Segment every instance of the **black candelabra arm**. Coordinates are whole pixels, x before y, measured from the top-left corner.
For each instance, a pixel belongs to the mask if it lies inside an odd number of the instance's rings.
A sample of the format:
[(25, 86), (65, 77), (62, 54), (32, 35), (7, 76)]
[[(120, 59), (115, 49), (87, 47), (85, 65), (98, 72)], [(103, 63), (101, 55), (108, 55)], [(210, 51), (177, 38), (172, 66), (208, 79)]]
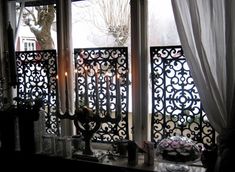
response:
[(67, 119), (74, 120), (75, 119), (75, 115), (71, 114), (73, 115), (70, 114), (68, 110), (67, 110), (63, 113), (58, 109), (57, 108), (56, 115), (59, 119)]

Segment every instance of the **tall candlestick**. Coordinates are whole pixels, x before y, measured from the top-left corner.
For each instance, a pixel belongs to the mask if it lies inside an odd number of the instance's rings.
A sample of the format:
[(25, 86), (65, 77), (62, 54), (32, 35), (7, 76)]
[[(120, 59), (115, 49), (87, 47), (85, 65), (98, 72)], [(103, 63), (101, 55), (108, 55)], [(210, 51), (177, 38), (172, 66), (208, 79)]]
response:
[(117, 116), (121, 115), (121, 101), (120, 94), (121, 96), (120, 87), (120, 77), (118, 73), (116, 76), (116, 108)]
[(95, 86), (96, 100), (96, 113), (98, 116), (99, 112), (99, 99), (98, 86), (98, 71), (96, 68), (95, 73)]
[(76, 102), (75, 100), (76, 105), (75, 106), (77, 110), (79, 107), (79, 98), (78, 85), (78, 72), (76, 68), (75, 71), (75, 92), (76, 96), (75, 94)]
[(88, 108), (89, 107), (88, 100), (88, 83), (87, 78), (88, 80), (87, 76), (87, 72), (88, 70), (86, 66), (85, 67), (85, 104)]
[(66, 111), (68, 111), (69, 107), (68, 93), (68, 80), (67, 76), (68, 78), (67, 74), (68, 75), (66, 71), (65, 74), (65, 89), (66, 103)]
[(107, 110), (107, 115), (110, 115), (110, 99), (109, 86), (109, 77), (107, 73), (105, 77), (106, 79), (106, 96), (107, 100), (106, 104)]

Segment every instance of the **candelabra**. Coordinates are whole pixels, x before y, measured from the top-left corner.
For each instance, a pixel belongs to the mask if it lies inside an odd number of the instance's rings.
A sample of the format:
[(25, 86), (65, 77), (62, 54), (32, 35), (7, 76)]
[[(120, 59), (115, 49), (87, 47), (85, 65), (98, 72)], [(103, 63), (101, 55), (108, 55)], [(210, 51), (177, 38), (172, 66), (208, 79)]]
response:
[[(66, 71), (65, 76), (65, 82), (66, 111), (64, 114), (58, 113), (57, 115), (61, 118), (67, 118), (73, 120), (75, 126), (77, 130), (82, 133), (84, 139), (85, 145), (84, 149), (82, 154), (78, 154), (72, 155), (76, 158), (80, 158), (82, 159), (99, 161), (99, 157), (93, 152), (91, 145), (91, 141), (94, 135), (100, 127), (102, 123), (106, 123), (109, 122), (113, 123), (117, 125), (121, 118), (121, 100), (119, 75), (113, 75), (116, 80), (115, 83), (112, 83), (112, 77), (107, 74), (101, 75), (100, 73), (100, 79), (98, 76), (98, 71), (93, 69), (93, 73), (92, 77), (88, 77), (88, 70), (85, 66), (83, 74), (78, 75), (76, 70), (75, 72), (75, 81), (76, 102), (75, 100), (76, 108), (74, 115), (70, 115), (67, 108), (68, 106), (67, 73)], [(111, 100), (115, 99), (115, 116), (112, 112), (112, 110), (114, 114), (114, 109), (111, 110)], [(83, 79), (83, 81), (80, 85), (80, 92), (79, 94), (78, 82), (77, 80), (79, 77)], [(110, 84), (115, 85), (115, 91), (111, 92), (111, 88)], [(92, 85), (92, 89), (89, 89), (89, 84)], [(79, 99), (83, 99), (83, 102), (79, 101)], [(100, 97), (103, 97), (101, 102)], [(115, 94), (112, 93), (115, 92)]]
[(91, 109), (86, 106), (84, 106), (76, 110), (74, 117), (74, 124), (77, 130), (81, 132), (84, 138), (85, 145), (81, 155), (79, 152), (78, 152), (73, 155), (74, 158), (89, 160), (94, 161), (99, 161), (105, 154), (102, 152), (94, 152), (92, 148), (91, 143), (93, 136), (98, 130), (103, 122), (119, 122), (121, 119), (121, 115), (119, 115), (115, 118), (111, 118), (110, 116), (107, 116), (103, 118), (96, 112), (95, 114), (92, 109)]

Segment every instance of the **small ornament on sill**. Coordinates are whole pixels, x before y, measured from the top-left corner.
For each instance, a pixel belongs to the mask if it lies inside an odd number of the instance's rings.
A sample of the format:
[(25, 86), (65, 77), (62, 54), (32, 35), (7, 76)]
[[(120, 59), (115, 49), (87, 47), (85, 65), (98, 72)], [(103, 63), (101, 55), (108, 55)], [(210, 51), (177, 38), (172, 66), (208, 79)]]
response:
[(59, 157), (70, 158), (71, 158), (72, 154), (71, 145), (71, 137), (69, 136), (65, 136), (63, 137), (56, 137), (55, 140), (55, 155)]
[(130, 165), (134, 166), (138, 164), (138, 146), (135, 141), (129, 141), (128, 144), (128, 165)]
[(201, 151), (199, 147), (190, 139), (186, 137), (182, 136), (171, 136), (171, 137), (161, 140), (157, 146), (157, 152), (156, 152), (158, 157), (163, 159), (164, 160), (175, 162), (185, 162), (183, 163), (190, 162), (194, 162), (200, 159), (201, 153)]
[(71, 139), (72, 154), (78, 151), (81, 151), (83, 149), (84, 145), (82, 145), (83, 136), (81, 134), (79, 135), (73, 135)]
[(144, 164), (149, 165), (149, 166), (154, 165), (154, 143), (149, 141), (144, 141), (144, 148), (143, 148), (145, 152), (144, 155)]
[(43, 140), (43, 144), (42, 146), (43, 150), (43, 154), (50, 155), (54, 155), (55, 153), (55, 135), (44, 135), (42, 136)]
[(120, 139), (122, 140), (118, 140), (116, 143), (116, 149), (118, 150), (116, 150), (120, 157), (127, 157), (128, 144), (128, 140), (124, 139)]

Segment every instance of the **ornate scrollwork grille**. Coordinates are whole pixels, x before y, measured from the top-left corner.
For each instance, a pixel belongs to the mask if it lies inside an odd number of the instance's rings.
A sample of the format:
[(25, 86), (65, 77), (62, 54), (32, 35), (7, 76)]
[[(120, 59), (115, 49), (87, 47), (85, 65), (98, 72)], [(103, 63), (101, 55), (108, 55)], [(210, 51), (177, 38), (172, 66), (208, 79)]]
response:
[[(74, 49), (75, 67), (77, 71), (76, 84), (76, 96), (78, 96), (79, 101), (79, 106), (85, 102), (88, 101), (89, 107), (95, 111), (97, 105), (96, 102), (97, 96), (95, 91), (97, 91), (99, 95), (99, 114), (101, 118), (102, 122), (100, 129), (96, 132), (93, 138), (93, 141), (100, 142), (112, 142), (119, 139), (128, 139), (128, 87), (129, 83), (128, 70), (128, 49), (125, 47), (120, 47), (113, 48), (92, 48)], [(118, 98), (117, 91), (117, 76), (121, 77), (120, 78), (120, 87), (121, 121), (117, 121), (117, 116), (114, 115), (117, 110), (117, 106), (116, 106)], [(107, 92), (107, 77), (108, 77), (110, 81)], [(107, 107), (107, 97), (111, 100)], [(107, 115), (107, 111), (111, 111), (111, 117)], [(98, 74), (98, 78), (94, 75)], [(89, 91), (85, 91), (87, 87)], [(98, 84), (98, 91), (96, 88)], [(108, 91), (109, 91), (109, 95), (107, 96)], [(88, 97), (88, 100), (85, 99)]]
[(55, 114), (56, 110), (56, 50), (45, 50), (41, 51), (26, 51), (16, 52), (17, 64), (18, 82), (19, 82), (17, 91), (18, 97), (22, 99), (31, 101), (37, 98), (42, 98), (44, 102), (45, 108), (47, 111), (45, 118), (46, 131), (47, 133), (58, 134), (58, 124), (57, 118)]
[(170, 47), (150, 47), (151, 59), (151, 68), (152, 90), (152, 131), (152, 139), (157, 140), (163, 139), (168, 136), (177, 135), (183, 135), (188, 137), (196, 141), (205, 145), (209, 146), (215, 143), (215, 132), (209, 122), (203, 109), (197, 89), (194, 84), (193, 78), (192, 78), (181, 46), (174, 46)]

